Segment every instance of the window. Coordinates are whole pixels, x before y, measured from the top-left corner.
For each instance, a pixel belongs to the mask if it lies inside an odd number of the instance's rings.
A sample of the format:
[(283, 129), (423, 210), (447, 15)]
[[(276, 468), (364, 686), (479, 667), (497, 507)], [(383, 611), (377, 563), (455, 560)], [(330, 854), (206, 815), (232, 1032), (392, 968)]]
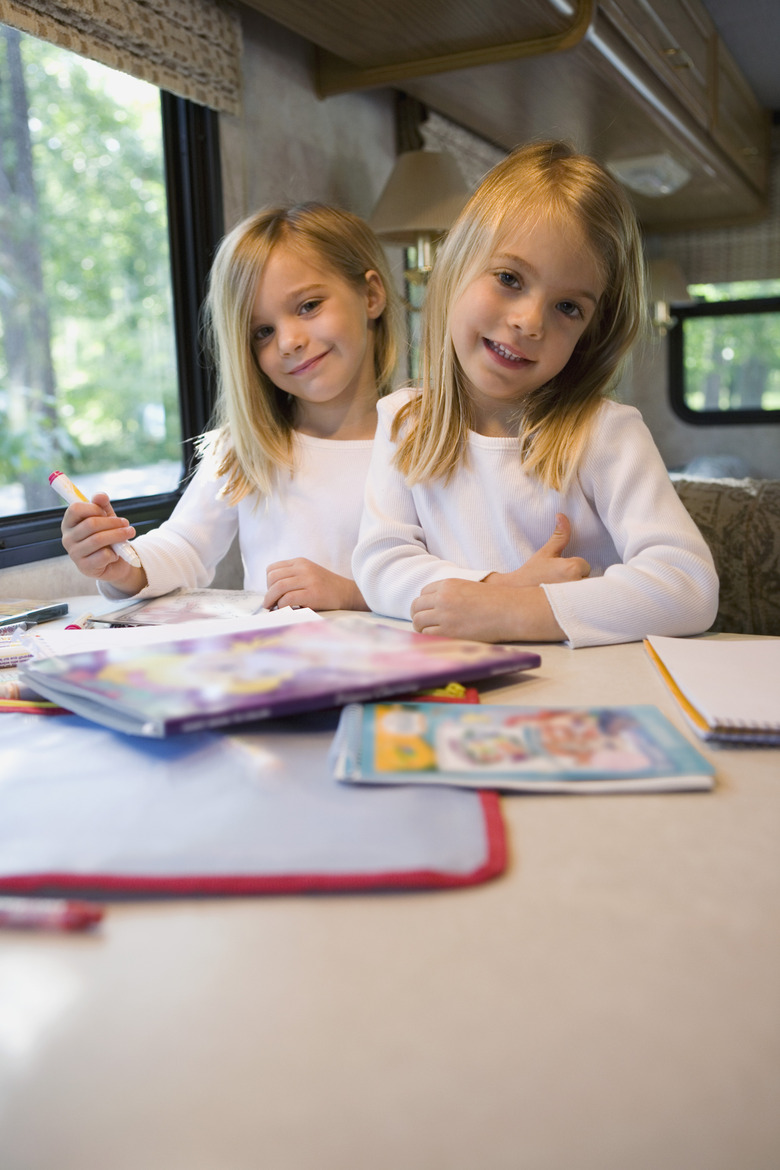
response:
[(61, 506), (47, 483), (50, 470), (64, 469), (87, 494), (102, 488), (140, 532), (157, 525), (171, 511), (192, 458), (192, 439), (207, 426), (211, 404), (210, 376), (198, 348), (198, 317), (210, 261), (222, 230), (216, 114), (157, 88), (0, 25), (0, 180), (3, 210), (0, 224), (0, 568), (60, 554)]
[(686, 421), (695, 424), (780, 423), (780, 280), (692, 286), (689, 291), (697, 299), (691, 305), (673, 305), (671, 312), (676, 322), (669, 332), (669, 382), (673, 410)]

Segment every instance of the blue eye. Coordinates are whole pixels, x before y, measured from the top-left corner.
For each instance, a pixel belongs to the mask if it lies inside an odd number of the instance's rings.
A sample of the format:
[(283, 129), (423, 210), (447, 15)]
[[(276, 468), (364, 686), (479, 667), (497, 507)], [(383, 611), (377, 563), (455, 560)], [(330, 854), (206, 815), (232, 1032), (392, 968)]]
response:
[(499, 284), (506, 288), (510, 288), (514, 289), (520, 287), (518, 277), (510, 271), (503, 270), (496, 273)]
[(269, 326), (261, 326), (253, 331), (252, 340), (256, 342), (262, 342), (268, 339), (273, 333), (273, 327)]
[(322, 303), (320, 299), (312, 299), (303, 303), (298, 311), (305, 315), (312, 312)]
[(572, 318), (584, 316), (581, 309), (575, 302), (567, 301), (558, 302), (557, 308), (566, 316)]

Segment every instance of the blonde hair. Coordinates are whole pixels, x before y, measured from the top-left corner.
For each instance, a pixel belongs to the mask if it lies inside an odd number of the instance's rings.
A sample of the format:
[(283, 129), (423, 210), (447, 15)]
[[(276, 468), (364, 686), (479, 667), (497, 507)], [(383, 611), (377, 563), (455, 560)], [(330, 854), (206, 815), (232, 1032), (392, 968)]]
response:
[[(380, 275), (387, 303), (379, 317), (373, 322), (374, 366), (378, 397), (390, 391), (399, 353), (401, 310), (386, 258), (378, 238), (363, 220), (347, 211), (317, 203), (265, 208), (242, 221), (221, 241), (212, 266), (204, 312), (206, 339), (217, 370), (217, 396), (213, 425), (217, 430), (218, 474), (227, 476), (225, 493), (234, 504), (255, 490), (265, 496), (272, 491), (276, 475), (282, 468), (294, 472), (293, 446), (294, 398), (281, 390), (261, 371), (252, 343), (251, 318), (258, 282), (274, 249), (281, 244), (314, 251), (321, 261), (358, 289), (366, 288), (365, 274), (373, 269)], [(213, 431), (200, 439), (203, 447), (215, 441)]]
[(401, 436), (395, 462), (410, 483), (437, 476), (450, 477), (463, 455), (470, 421), (470, 402), (463, 374), (451, 341), (450, 313), (465, 288), (488, 263), (503, 234), (519, 223), (546, 221), (579, 225), (606, 285), (592, 319), (563, 370), (519, 404), (518, 439), (525, 469), (534, 473), (545, 485), (562, 491), (571, 482), (584, 451), (601, 398), (614, 389), (631, 346), (643, 330), (646, 318), (643, 247), (633, 209), (619, 184), (593, 159), (576, 153), (567, 143), (548, 141), (517, 148), (487, 174), (453, 225), (436, 258), (423, 311), (420, 391), (397, 416), (394, 435)]

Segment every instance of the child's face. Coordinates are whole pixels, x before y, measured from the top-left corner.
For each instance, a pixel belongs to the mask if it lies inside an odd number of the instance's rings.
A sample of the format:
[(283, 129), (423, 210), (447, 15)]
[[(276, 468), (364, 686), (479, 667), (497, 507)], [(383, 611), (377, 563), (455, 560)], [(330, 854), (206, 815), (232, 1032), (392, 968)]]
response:
[(371, 322), (380, 316), (386, 302), (382, 284), (377, 272), (367, 272), (365, 288), (359, 289), (322, 261), (312, 249), (293, 248), (281, 243), (273, 251), (258, 282), (251, 318), (252, 344), (260, 367), (276, 386), (299, 400), (295, 427), (317, 434), (327, 432), (346, 412), (373, 409), (376, 396)]
[(529, 228), (513, 227), (497, 241), (497, 250), (456, 300), (451, 319), (451, 336), (455, 352), (466, 376), (474, 410), (474, 428), (481, 433), (499, 435), (510, 433), (513, 411), (526, 395), (544, 385), (566, 366), (577, 342), (592, 319), (605, 286), (602, 275), (580, 229), (576, 226), (542, 221)]

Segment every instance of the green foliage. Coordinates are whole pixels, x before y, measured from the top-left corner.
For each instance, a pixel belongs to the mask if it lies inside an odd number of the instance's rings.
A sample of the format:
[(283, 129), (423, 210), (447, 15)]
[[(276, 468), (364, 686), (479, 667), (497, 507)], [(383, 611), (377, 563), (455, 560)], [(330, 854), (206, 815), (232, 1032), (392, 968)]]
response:
[[(780, 312), (756, 312), (728, 314), (721, 316), (687, 318), (684, 323), (685, 402), (692, 410), (780, 409)], [(780, 295), (780, 280), (691, 286), (690, 292), (699, 300), (710, 302), (743, 300)]]
[[(73, 471), (97, 471), (179, 458), (180, 435), (159, 90), (30, 37), (21, 38), (38, 215), (35, 228), (51, 325), (51, 351), (56, 377), (54, 419), (41, 417), (37, 387), (28, 389), (26, 418), (8, 383), (10, 358), (4, 351), (3, 324), (0, 320), (0, 485), (30, 472), (36, 459), (49, 468), (53, 451), (60, 451)], [(14, 161), (5, 153), (0, 161), (7, 172)]]

